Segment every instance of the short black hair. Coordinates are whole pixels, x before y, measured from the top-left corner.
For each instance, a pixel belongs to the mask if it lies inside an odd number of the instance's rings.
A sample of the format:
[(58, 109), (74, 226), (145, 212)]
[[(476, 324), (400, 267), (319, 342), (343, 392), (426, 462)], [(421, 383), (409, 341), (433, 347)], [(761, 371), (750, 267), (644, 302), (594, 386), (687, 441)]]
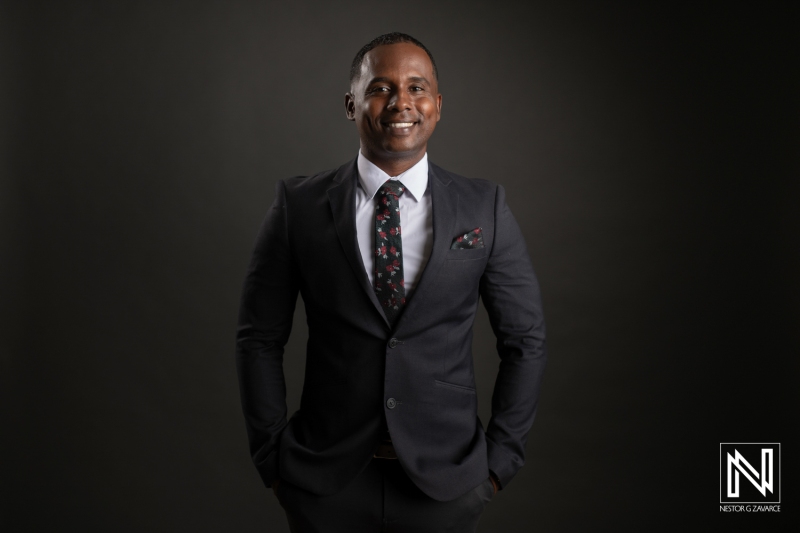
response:
[(382, 45), (388, 45), (400, 43), (411, 43), (417, 46), (426, 52), (432, 64), (434, 75), (438, 82), (438, 70), (432, 54), (422, 43), (410, 35), (398, 32), (391, 32), (377, 37), (361, 48), (356, 55), (352, 63), (350, 73), (350, 82), (352, 83), (360, 74), (360, 69), (366, 54), (375, 48)]

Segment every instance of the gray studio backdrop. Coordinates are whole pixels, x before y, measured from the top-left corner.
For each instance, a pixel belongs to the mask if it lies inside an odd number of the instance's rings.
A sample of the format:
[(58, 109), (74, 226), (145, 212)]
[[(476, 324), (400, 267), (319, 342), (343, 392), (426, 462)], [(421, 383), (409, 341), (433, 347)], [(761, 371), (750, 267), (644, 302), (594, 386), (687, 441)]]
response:
[[(440, 67), (443, 115), (429, 148), (430, 160), (456, 173), (501, 182), (527, 242), (544, 294), (551, 357), (523, 471), (488, 506), (479, 529), (484, 532), (674, 531), (704, 517), (729, 530), (773, 531), (798, 517), (796, 418), (798, 377), (797, 282), (798, 12), (784, 7), (733, 10), (733, 5), (487, 2), (71, 2), (4, 2), (0, 12), (2, 39), (0, 233), (2, 240), (2, 500), (3, 531), (288, 531), (282, 511), (250, 463), (234, 365), (234, 337), (240, 287), (257, 229), (273, 199), (275, 180), (337, 167), (358, 153), (357, 133), (342, 111), (349, 65), (358, 48), (378, 34), (396, 30), (413, 34), (432, 50)], [(771, 516), (723, 516), (717, 508), (719, 442), (783, 442), (784, 512)], [(483, 308), (476, 319), (474, 344), (481, 418), (486, 425), (498, 358)], [(290, 412), (299, 406), (306, 329), (301, 300), (286, 355)]]

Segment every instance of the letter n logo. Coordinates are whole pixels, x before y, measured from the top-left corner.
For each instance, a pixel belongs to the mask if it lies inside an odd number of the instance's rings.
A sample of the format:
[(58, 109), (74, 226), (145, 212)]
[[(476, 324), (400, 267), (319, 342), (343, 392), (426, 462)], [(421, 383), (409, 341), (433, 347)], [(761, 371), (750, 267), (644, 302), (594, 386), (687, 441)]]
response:
[(780, 443), (720, 443), (720, 503), (780, 503)]

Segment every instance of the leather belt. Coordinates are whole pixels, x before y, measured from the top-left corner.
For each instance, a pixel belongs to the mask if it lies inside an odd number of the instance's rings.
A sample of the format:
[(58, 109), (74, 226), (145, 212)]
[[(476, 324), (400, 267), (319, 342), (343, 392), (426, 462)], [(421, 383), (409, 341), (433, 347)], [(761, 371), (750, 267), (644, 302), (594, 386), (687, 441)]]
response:
[(390, 436), (388, 430), (385, 430), (377, 449), (374, 454), (373, 458), (388, 459), (398, 459)]
[(377, 449), (374, 454), (374, 458), (385, 459), (398, 459), (394, 448), (391, 442), (386, 442), (384, 441), (379, 444)]

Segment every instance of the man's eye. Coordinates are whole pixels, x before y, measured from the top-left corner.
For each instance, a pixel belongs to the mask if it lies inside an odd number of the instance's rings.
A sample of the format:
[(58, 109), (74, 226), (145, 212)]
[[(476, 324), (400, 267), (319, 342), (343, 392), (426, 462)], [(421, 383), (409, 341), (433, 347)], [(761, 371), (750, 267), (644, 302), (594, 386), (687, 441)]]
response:
[(411, 90), (414, 91), (420, 91), (424, 90), (423, 87), (417, 86), (411, 87)]
[(371, 93), (380, 92), (384, 92), (390, 90), (386, 87), (375, 87), (370, 90)]

